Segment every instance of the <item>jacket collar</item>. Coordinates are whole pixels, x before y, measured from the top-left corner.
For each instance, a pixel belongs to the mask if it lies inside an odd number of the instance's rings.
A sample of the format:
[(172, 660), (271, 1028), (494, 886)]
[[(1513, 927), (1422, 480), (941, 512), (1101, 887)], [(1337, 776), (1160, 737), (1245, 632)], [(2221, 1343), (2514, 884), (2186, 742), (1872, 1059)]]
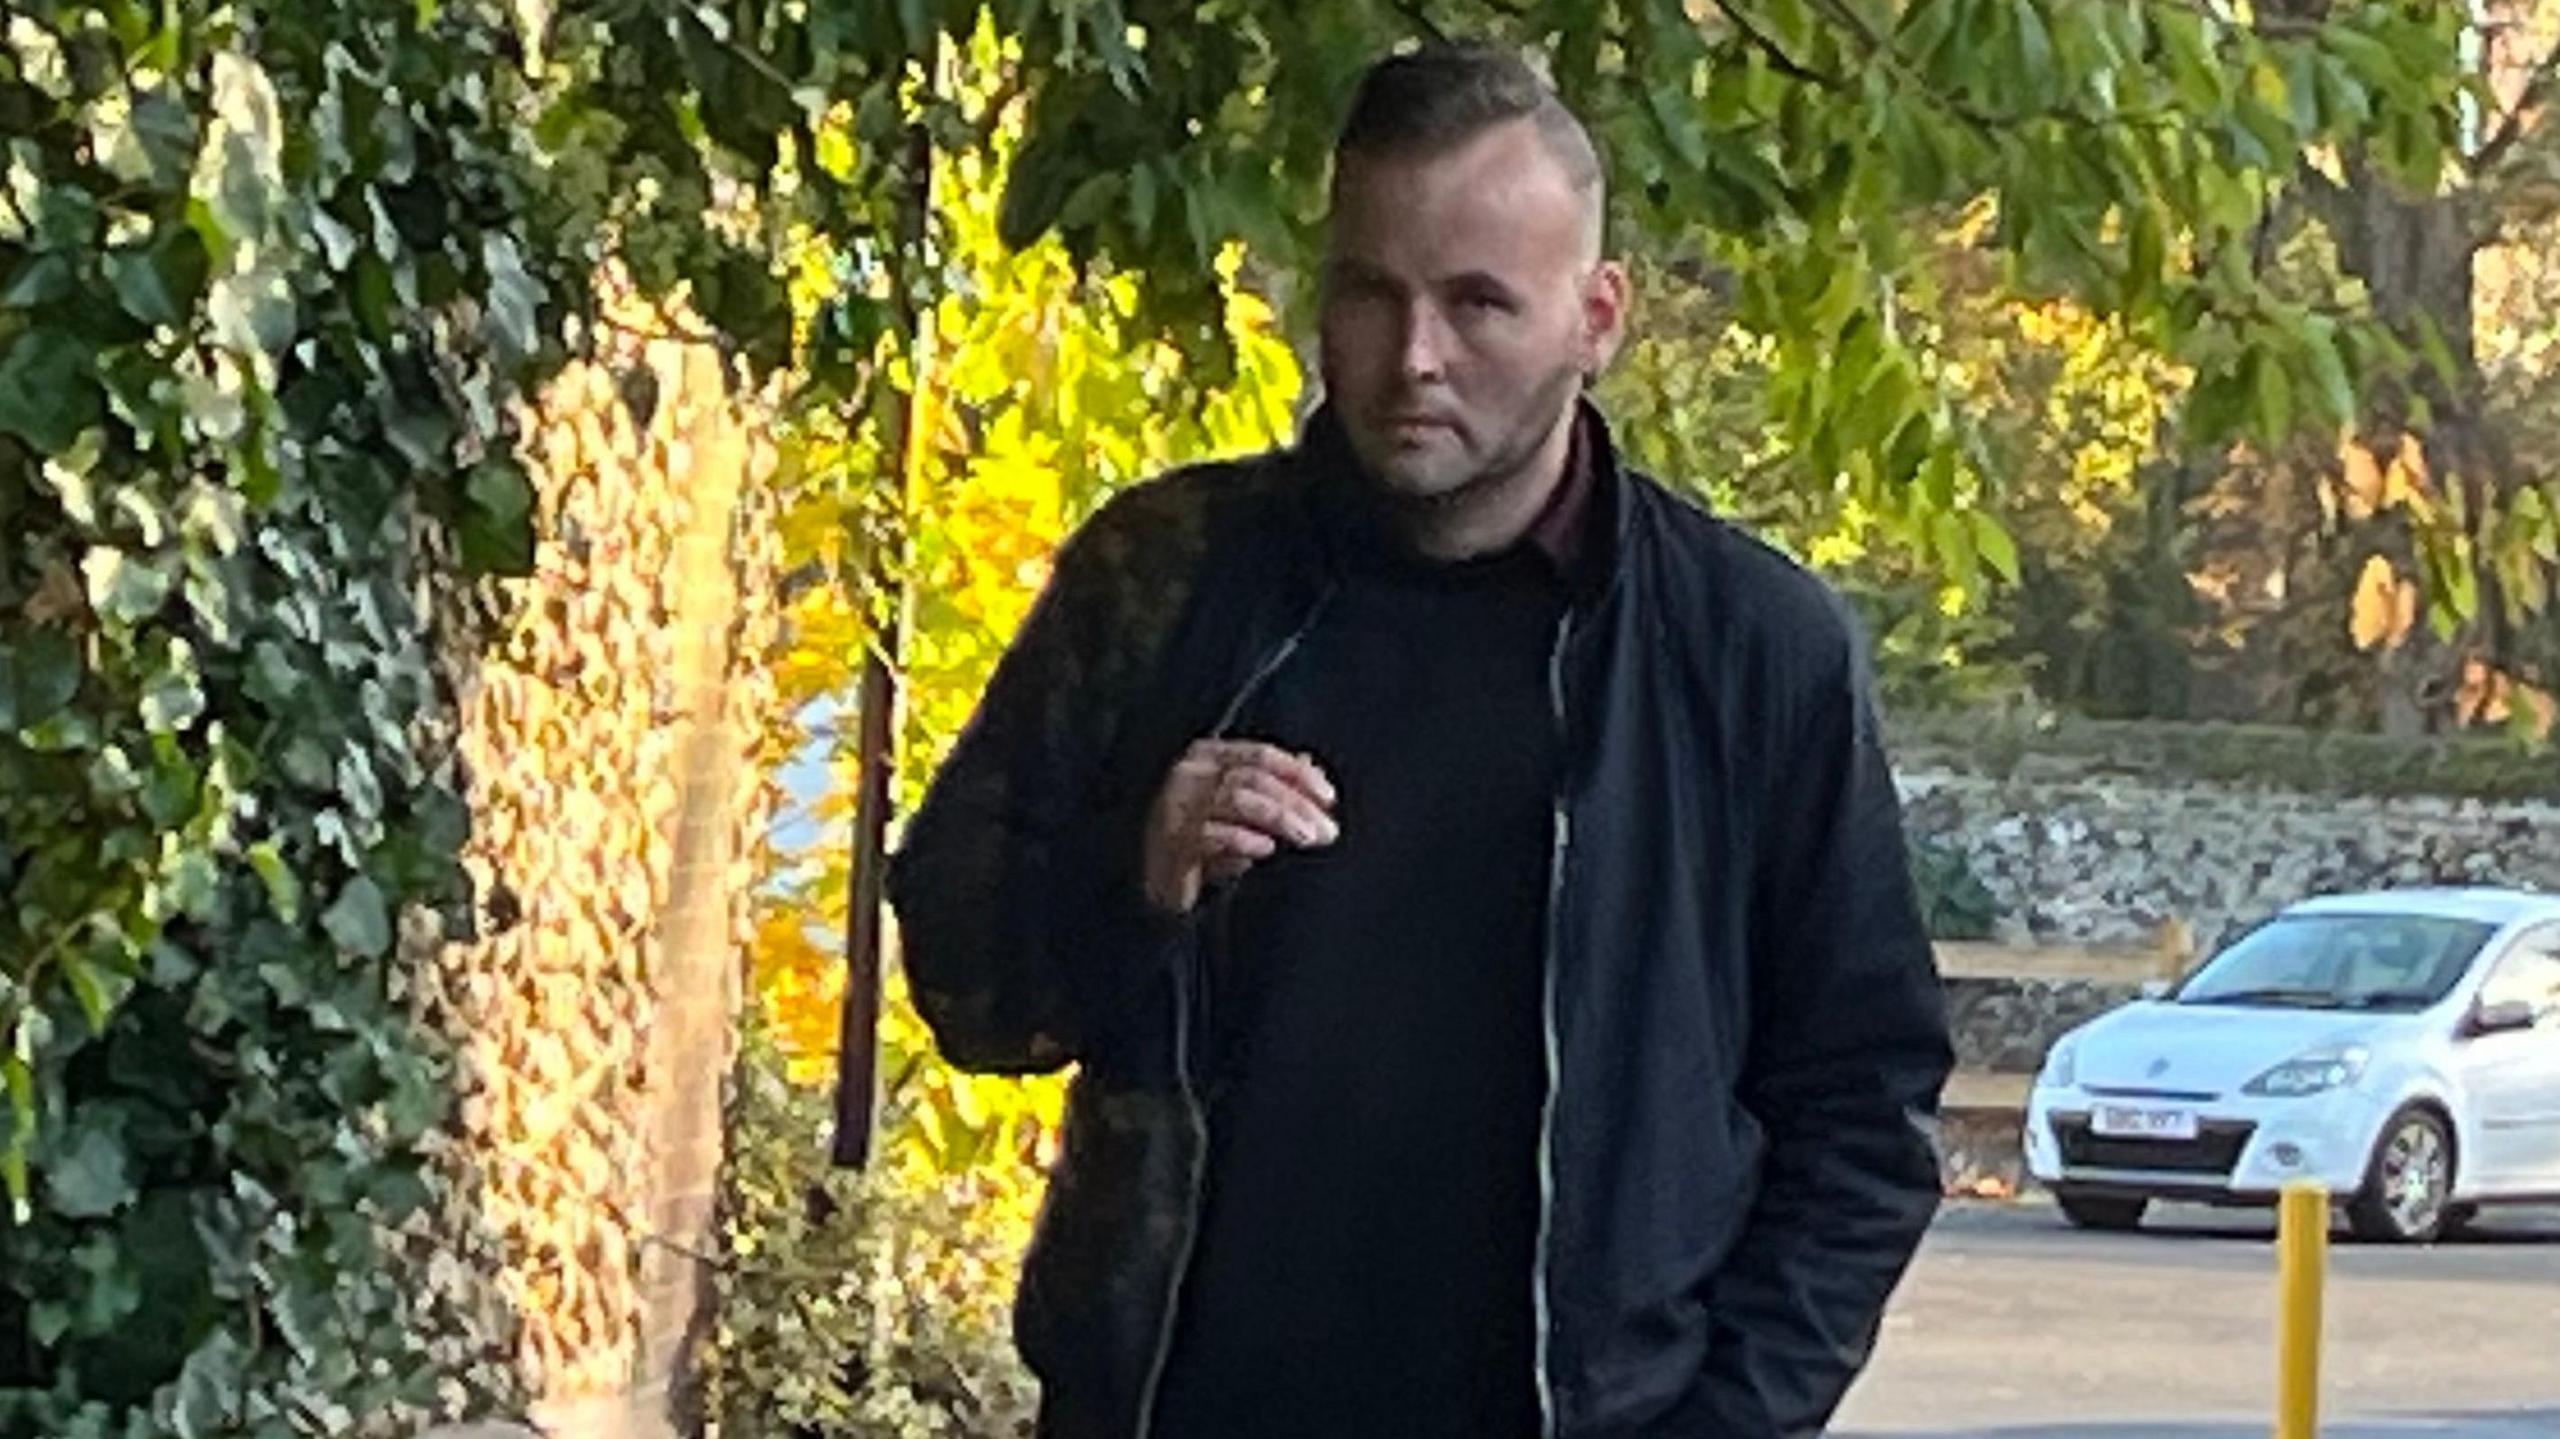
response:
[[(1556, 559), (1576, 600), (1591, 598), (1606, 590), (1621, 561), (1632, 518), (1628, 482), (1609, 425), (1599, 408), (1586, 396), (1577, 401), (1574, 454), (1567, 462), (1581, 473), (1569, 472), (1559, 502), (1580, 508), (1578, 515), (1543, 514), (1529, 538)], [(1359, 554), (1402, 549), (1403, 541), (1389, 530), (1362, 466), (1330, 402), (1319, 405), (1305, 421), (1295, 450), (1328, 570), (1337, 573)]]

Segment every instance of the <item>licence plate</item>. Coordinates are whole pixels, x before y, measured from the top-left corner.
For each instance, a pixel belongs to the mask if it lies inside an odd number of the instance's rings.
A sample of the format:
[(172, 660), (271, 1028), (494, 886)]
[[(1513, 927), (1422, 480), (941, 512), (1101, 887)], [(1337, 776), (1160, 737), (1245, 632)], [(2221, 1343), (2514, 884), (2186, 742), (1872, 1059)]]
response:
[(2092, 1132), (2101, 1137), (2168, 1140), (2192, 1140), (2198, 1137), (2200, 1130), (2198, 1115), (2191, 1110), (2132, 1106), (2100, 1105), (2092, 1112)]

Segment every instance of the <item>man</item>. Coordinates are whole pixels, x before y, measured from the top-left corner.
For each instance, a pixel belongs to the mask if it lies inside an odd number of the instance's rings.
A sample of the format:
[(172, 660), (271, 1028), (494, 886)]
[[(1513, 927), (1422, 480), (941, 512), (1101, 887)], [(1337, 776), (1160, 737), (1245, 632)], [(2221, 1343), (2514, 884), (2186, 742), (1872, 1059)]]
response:
[(1044, 1383), (1043, 1433), (1058, 1439), (1776, 1438), (1819, 1433), (1855, 1374), (1937, 1199), (1931, 1120), (1949, 1058), (1942, 1008), (1851, 624), (1816, 580), (1624, 466), (1584, 391), (1621, 339), (1628, 282), (1601, 254), (1601, 169), (1584, 129), (1516, 56), (1445, 45), (1380, 62), (1364, 80), (1340, 138), (1322, 306), (1324, 405), (1294, 450), (1182, 473), (1121, 495), (1080, 531), (911, 827), (890, 878), (917, 1000), (955, 1063), (1021, 1073), (1077, 1065), (1063, 1145), (1017, 1303), (1017, 1339)]

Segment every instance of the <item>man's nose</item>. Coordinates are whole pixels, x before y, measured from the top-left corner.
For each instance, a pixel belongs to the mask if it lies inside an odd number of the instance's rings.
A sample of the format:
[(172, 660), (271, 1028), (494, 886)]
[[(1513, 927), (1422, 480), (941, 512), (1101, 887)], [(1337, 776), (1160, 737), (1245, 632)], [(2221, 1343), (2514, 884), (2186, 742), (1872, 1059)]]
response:
[(1408, 381), (1436, 381), (1444, 375), (1447, 336), (1436, 308), (1427, 301), (1417, 301), (1407, 306), (1402, 331), (1399, 359), (1401, 375)]

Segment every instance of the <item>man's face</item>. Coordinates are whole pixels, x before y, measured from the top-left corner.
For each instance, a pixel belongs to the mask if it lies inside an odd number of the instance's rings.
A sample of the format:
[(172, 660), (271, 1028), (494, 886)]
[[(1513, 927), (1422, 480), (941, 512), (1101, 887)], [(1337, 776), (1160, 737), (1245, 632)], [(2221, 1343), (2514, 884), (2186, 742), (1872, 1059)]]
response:
[(1585, 375), (1596, 371), (1615, 346), (1623, 307), (1623, 277), (1598, 259), (1589, 195), (1579, 192), (1527, 119), (1496, 126), (1441, 154), (1352, 156), (1336, 178), (1321, 320), (1323, 377), (1329, 397), (1365, 467), (1398, 497), (1415, 501), (1441, 500), (1515, 475), (1558, 442)]

